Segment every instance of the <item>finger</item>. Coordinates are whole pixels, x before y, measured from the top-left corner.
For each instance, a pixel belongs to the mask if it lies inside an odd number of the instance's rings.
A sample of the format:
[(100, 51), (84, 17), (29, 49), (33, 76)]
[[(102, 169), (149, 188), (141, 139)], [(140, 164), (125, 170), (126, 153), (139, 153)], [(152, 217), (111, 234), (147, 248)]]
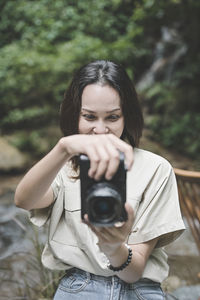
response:
[(95, 176), (98, 166), (100, 159), (98, 154), (95, 148), (93, 147), (88, 147), (91, 149), (88, 149), (87, 153), (85, 154), (87, 154), (90, 161), (90, 167), (88, 171), (88, 176), (92, 178)]
[(83, 219), (84, 224), (86, 224), (93, 232), (97, 234), (98, 233), (98, 229), (97, 229), (89, 222), (88, 215), (84, 215), (84, 221)]
[(107, 236), (109, 241), (113, 240), (115, 241), (121, 239), (119, 240), (124, 240), (124, 235), (125, 234), (121, 235), (119, 228), (117, 228), (113, 226), (114, 227), (104, 227), (101, 231), (101, 233)]
[(88, 225), (89, 228), (99, 237), (100, 234), (102, 230), (102, 227), (96, 227), (92, 225), (89, 221), (88, 215), (86, 214), (85, 213), (83, 223), (87, 225)]
[(88, 214), (84, 214), (83, 218), (83, 222), (86, 224), (90, 223), (89, 222)]
[(108, 227), (110, 228), (105, 228), (105, 229), (101, 231), (101, 238), (103, 239), (110, 244), (115, 243), (122, 243), (126, 241), (126, 238), (129, 233), (130, 232), (125, 232), (124, 228), (123, 230), (122, 230), (118, 228), (114, 227)]
[(112, 134), (108, 134), (109, 138), (114, 144), (116, 148), (120, 151), (124, 153), (125, 157), (125, 163), (128, 170), (130, 170), (133, 164), (134, 159), (133, 154), (133, 150), (132, 146), (131, 146), (122, 140), (118, 138)]
[(107, 150), (104, 145), (99, 145), (97, 152), (98, 150), (99, 159), (100, 157), (99, 161), (94, 178), (96, 180), (100, 180), (100, 179), (105, 173), (107, 169), (109, 163), (110, 157), (110, 156)]
[(105, 148), (106, 142), (106, 140), (105, 135), (100, 135), (98, 136), (92, 136), (91, 139), (88, 149), (89, 156), (90, 162), (90, 169), (88, 173), (90, 177), (92, 177), (96, 180), (100, 180), (101, 177), (105, 174), (108, 164), (110, 157), (106, 147)]
[(96, 234), (101, 242), (109, 243), (110, 245), (112, 238), (112, 237), (107, 230), (107, 228), (102, 228), (96, 227), (94, 228), (97, 233)]
[(111, 236), (106, 233), (106, 231), (104, 227), (96, 227), (92, 225), (89, 221), (88, 215), (86, 214), (85, 213), (83, 222), (95, 233), (99, 240), (102, 240), (104, 242), (110, 242)]
[(99, 155), (101, 158), (101, 160), (99, 164), (97, 172), (98, 176), (102, 176), (104, 173), (107, 180), (110, 180), (116, 172), (118, 168), (119, 164), (119, 158), (120, 160), (119, 152), (115, 146), (106, 135), (102, 135), (101, 138), (101, 143), (103, 143), (103, 147), (99, 147), (98, 150)]
[(99, 240), (99, 242), (103, 242), (110, 243), (111, 239), (110, 235), (109, 235), (104, 231), (105, 230), (99, 227), (97, 227), (90, 225), (89, 226), (94, 233), (95, 233)]
[(114, 175), (116, 173), (119, 166), (120, 161), (120, 157), (119, 152), (113, 145), (109, 140), (107, 140), (106, 147), (110, 157), (109, 161), (107, 165), (107, 169), (105, 174), (105, 178), (108, 180), (110, 180)]
[(114, 227), (118, 228), (122, 227), (125, 223), (126, 222), (116, 222), (114, 225)]
[(132, 224), (134, 220), (134, 211), (131, 205), (127, 202), (125, 203), (125, 207), (128, 217), (128, 221), (126, 223)]

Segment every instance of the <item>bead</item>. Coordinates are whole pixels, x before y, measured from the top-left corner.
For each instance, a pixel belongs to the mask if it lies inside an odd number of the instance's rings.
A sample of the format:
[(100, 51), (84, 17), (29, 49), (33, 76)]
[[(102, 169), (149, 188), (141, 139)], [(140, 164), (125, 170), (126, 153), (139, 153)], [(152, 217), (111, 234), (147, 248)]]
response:
[(121, 271), (129, 265), (132, 259), (132, 249), (126, 244), (125, 244), (128, 249), (129, 252), (128, 255), (126, 262), (121, 265), (122, 266), (116, 267), (112, 266), (109, 262), (108, 267), (108, 268), (113, 271), (118, 272), (116, 271)]

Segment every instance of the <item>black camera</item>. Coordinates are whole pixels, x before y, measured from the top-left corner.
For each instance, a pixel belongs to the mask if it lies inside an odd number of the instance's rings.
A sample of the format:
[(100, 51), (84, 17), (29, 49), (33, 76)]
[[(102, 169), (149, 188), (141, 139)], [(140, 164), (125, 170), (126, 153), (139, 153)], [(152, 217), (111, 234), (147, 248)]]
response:
[(117, 171), (111, 180), (106, 180), (104, 176), (100, 181), (96, 181), (88, 176), (88, 171), (90, 167), (90, 162), (89, 158), (85, 155), (80, 155), (79, 161), (80, 165), (81, 196), (81, 218), (84, 219), (84, 215), (88, 213), (88, 218), (91, 223), (96, 226), (113, 226), (115, 223), (127, 221), (127, 213), (125, 209), (124, 205), (126, 201), (126, 171), (124, 163), (124, 157), (123, 153), (120, 153), (120, 161), (119, 166)]

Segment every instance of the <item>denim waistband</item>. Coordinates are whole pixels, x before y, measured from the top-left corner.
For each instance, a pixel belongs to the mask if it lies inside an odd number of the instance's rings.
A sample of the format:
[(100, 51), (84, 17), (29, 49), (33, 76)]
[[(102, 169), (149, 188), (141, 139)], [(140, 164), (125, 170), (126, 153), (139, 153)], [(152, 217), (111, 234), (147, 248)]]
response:
[(151, 279), (146, 278), (142, 278), (136, 282), (134, 283), (127, 283), (119, 278), (120, 277), (113, 275), (115, 276), (106, 276), (96, 275), (80, 269), (76, 268), (73, 268), (66, 271), (67, 275), (78, 274), (86, 275), (88, 280), (90, 279), (94, 280), (101, 281), (101, 280), (105, 282), (105, 281), (112, 282), (112, 283), (115, 282), (127, 285), (136, 286), (134, 287), (140, 286), (143, 284), (149, 283), (150, 284), (156, 284), (160, 285), (160, 283), (152, 281)]

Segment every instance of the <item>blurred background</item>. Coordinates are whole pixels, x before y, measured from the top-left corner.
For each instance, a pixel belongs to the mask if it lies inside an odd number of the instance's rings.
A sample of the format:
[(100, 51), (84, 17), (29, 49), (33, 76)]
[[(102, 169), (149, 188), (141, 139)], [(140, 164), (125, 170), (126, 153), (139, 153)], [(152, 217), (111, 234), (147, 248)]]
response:
[[(194, 0), (86, 0), (82, 1), (66, 0), (17, 0), (0, 0), (0, 150), (0, 272), (1, 286), (0, 299), (35, 299), (33, 286), (37, 286), (43, 298), (52, 298), (45, 293), (50, 282), (55, 282), (45, 269), (40, 274), (47, 281), (43, 285), (43, 295), (39, 283), (31, 281), (34, 276), (30, 275), (29, 282), (25, 284), (23, 275), (31, 265), (23, 264), (28, 251), (36, 247), (38, 253), (45, 234), (33, 235), (34, 230), (28, 223), (25, 213), (13, 206), (13, 194), (17, 184), (26, 170), (53, 147), (61, 135), (59, 128), (59, 107), (73, 74), (81, 65), (97, 59), (107, 59), (122, 64), (135, 84), (144, 113), (145, 121), (144, 135), (141, 141), (141, 147), (160, 154), (169, 160), (173, 166), (189, 170), (200, 171), (200, 17), (200, 1)], [(167, 288), (172, 290), (180, 286), (195, 285), (199, 282), (197, 266), (198, 253), (189, 233), (186, 252), (178, 253), (186, 264), (187, 273), (191, 268), (195, 271), (186, 278), (181, 278), (180, 264), (178, 271), (172, 274), (178, 280), (177, 286)], [(41, 271), (41, 266), (33, 256), (33, 264)], [(12, 282), (12, 289), (4, 287), (8, 282)], [(30, 236), (35, 237), (34, 242), (29, 240)]]

